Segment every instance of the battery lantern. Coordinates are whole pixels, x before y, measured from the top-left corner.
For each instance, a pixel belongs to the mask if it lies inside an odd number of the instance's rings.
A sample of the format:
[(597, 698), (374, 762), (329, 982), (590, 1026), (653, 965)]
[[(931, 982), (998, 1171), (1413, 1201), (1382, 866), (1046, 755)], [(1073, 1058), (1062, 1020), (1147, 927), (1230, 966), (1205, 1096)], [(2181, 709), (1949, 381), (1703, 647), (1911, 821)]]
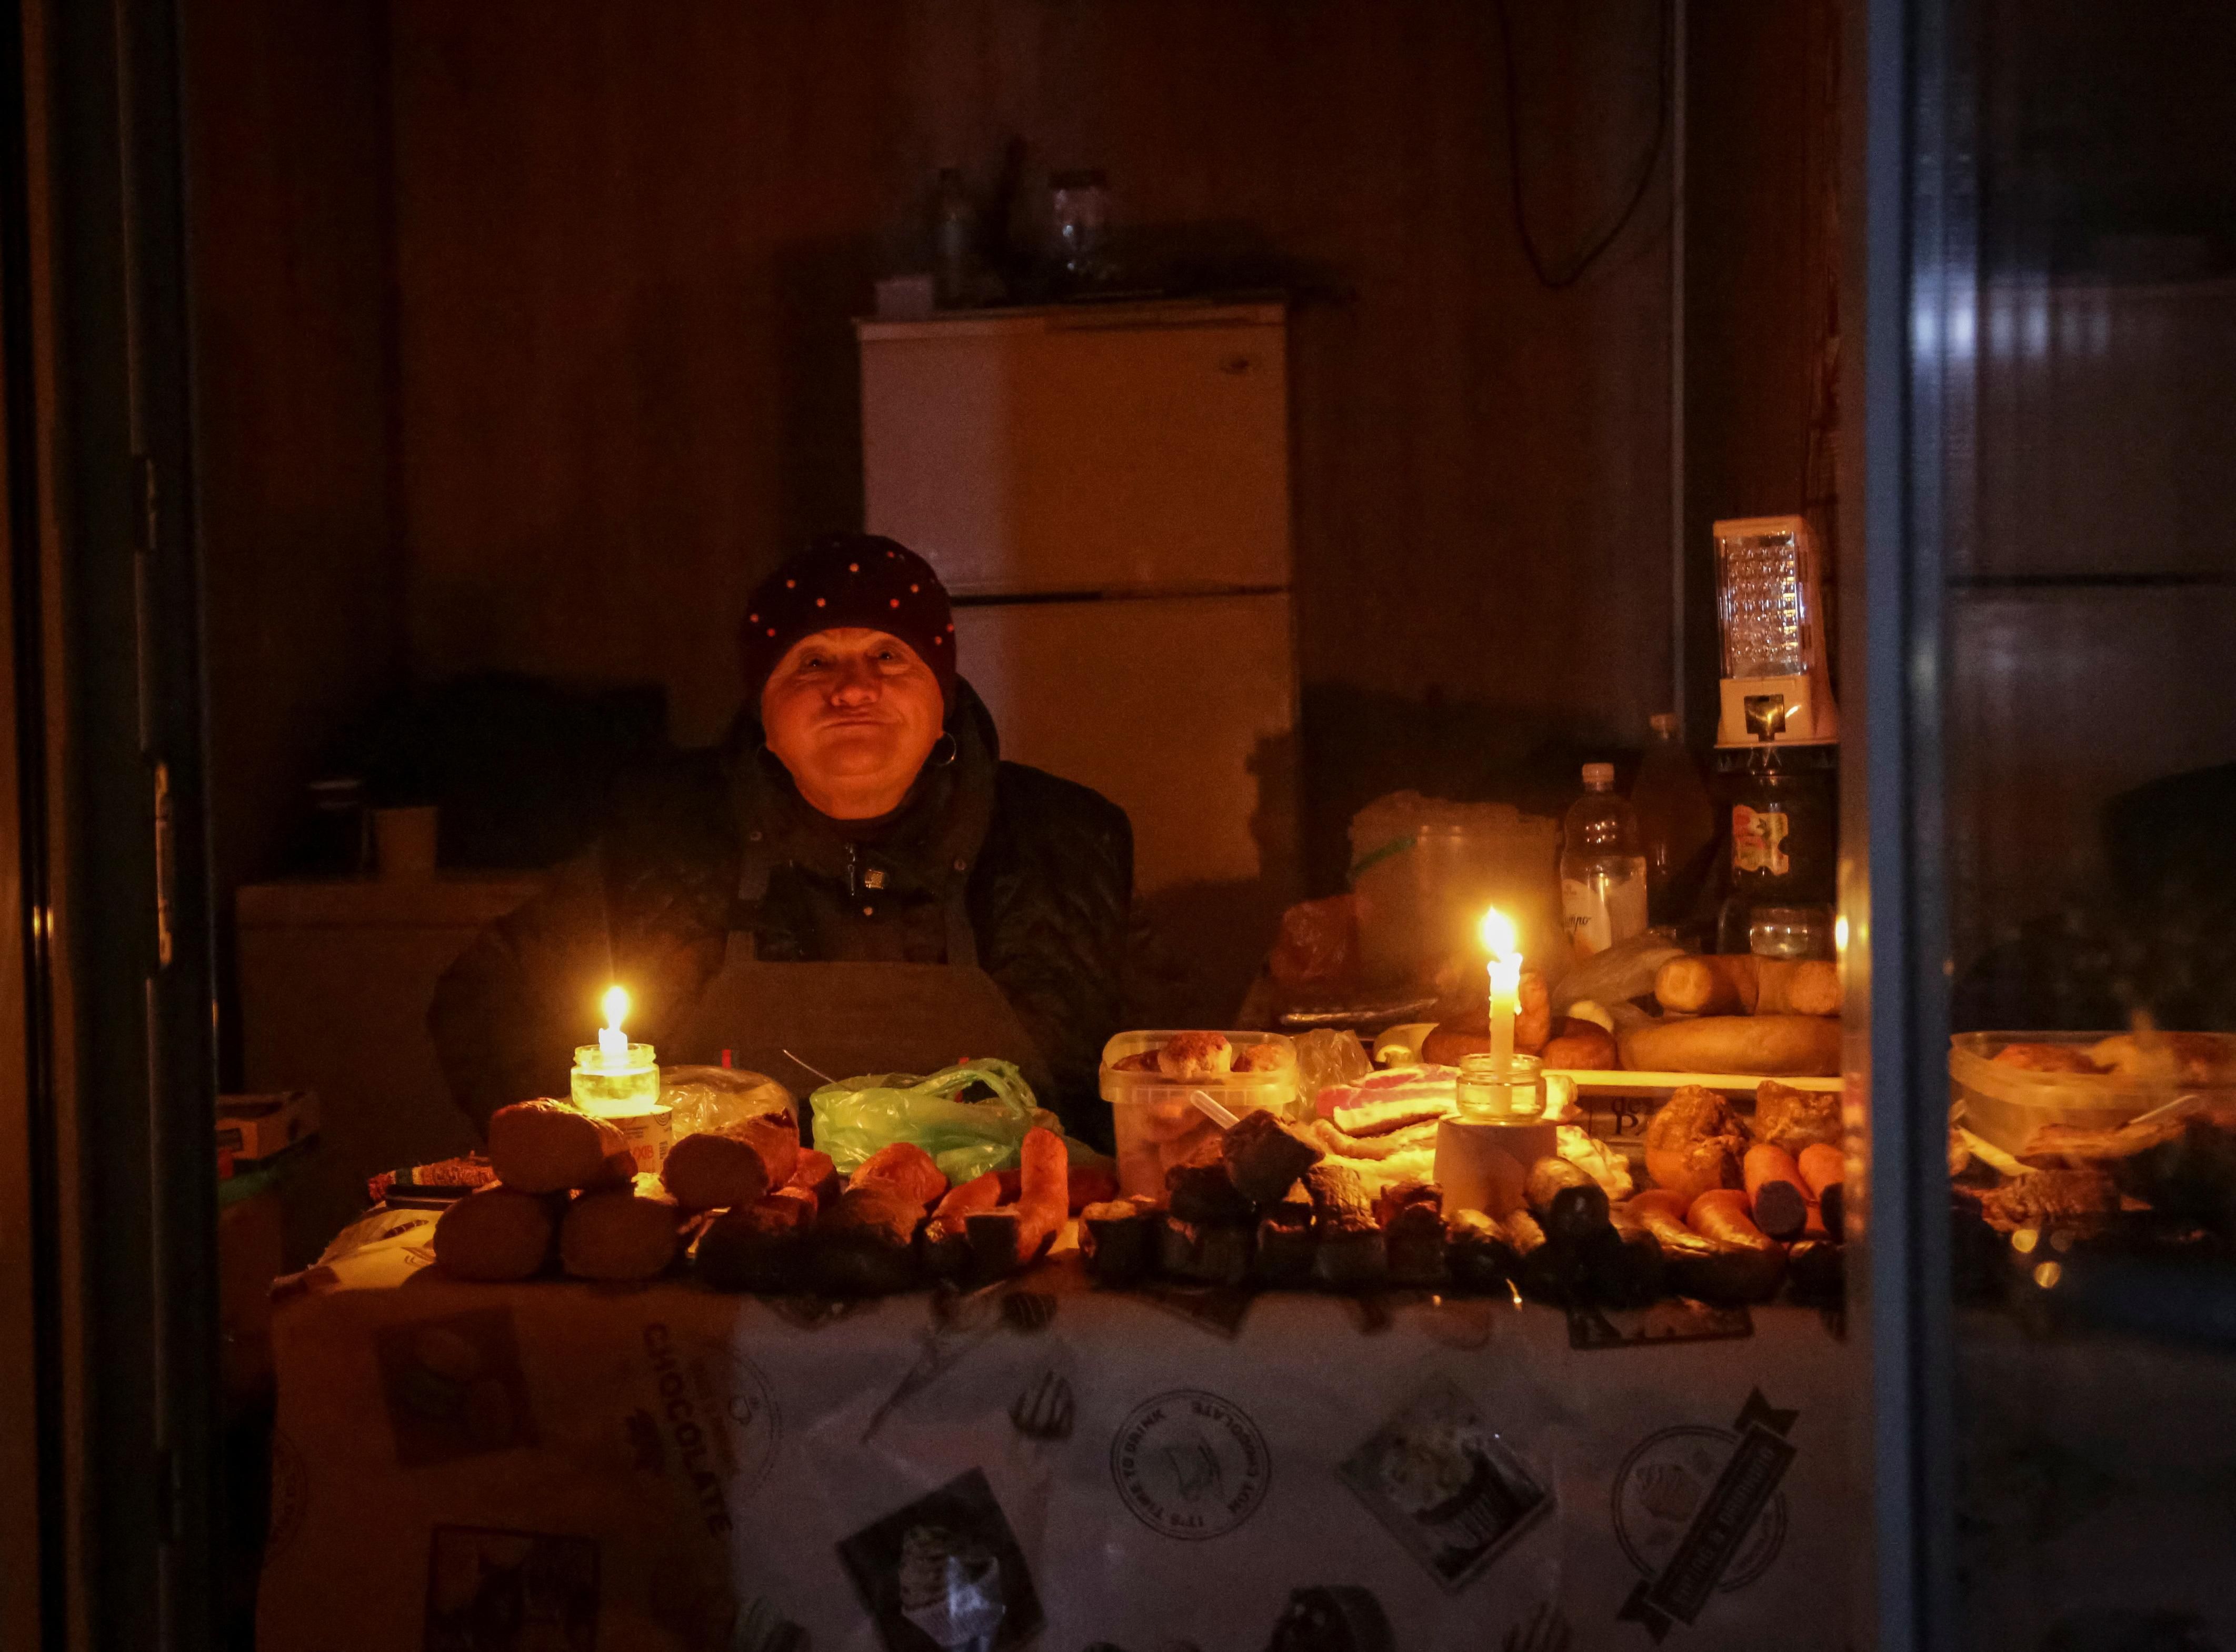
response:
[(1719, 744), (1728, 747), (1762, 743), (1822, 744), (1838, 740), (1838, 714), (1827, 675), (1822, 606), (1821, 566), (1812, 535), (1802, 517), (1788, 516), (1720, 521), (1713, 523), (1722, 655)]

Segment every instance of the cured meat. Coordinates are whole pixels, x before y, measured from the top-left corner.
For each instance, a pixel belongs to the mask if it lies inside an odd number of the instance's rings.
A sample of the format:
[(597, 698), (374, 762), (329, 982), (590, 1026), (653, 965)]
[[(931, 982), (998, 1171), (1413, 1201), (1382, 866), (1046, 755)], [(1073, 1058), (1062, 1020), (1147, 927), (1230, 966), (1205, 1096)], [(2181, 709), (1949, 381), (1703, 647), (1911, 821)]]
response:
[(1982, 1214), (1998, 1232), (2009, 1233), (2024, 1227), (2054, 1227), (2087, 1236), (2104, 1231), (2121, 1208), (2119, 1189), (2110, 1176), (2097, 1169), (2041, 1171), (2018, 1178), (1987, 1194), (1982, 1201)]
[(2037, 1129), (2020, 1157), (2045, 1174), (2063, 1170), (2103, 1175), (2122, 1193), (2146, 1201), (2161, 1214), (2200, 1222), (2226, 1234), (2236, 1234), (2236, 1102), (2215, 1101), (2107, 1131), (2055, 1124)]
[[(1353, 1083), (1330, 1085), (1319, 1091), (1314, 1109), (1321, 1117), (1338, 1122), (1339, 1109), (1382, 1109), (1391, 1103), (1403, 1104), (1390, 1109), (1391, 1116), (1399, 1116), (1408, 1108), (1427, 1117), (1443, 1116), (1457, 1110), (1454, 1088), (1458, 1070), (1453, 1066), (1428, 1065), (1391, 1070), (1366, 1076)], [(1365, 1119), (1365, 1114), (1354, 1112), (1354, 1116)]]
[(1740, 1122), (1720, 1094), (1703, 1086), (1688, 1085), (1679, 1088), (1649, 1121), (1643, 1137), (1647, 1172), (1660, 1187), (1680, 1195), (1687, 1202), (1710, 1188), (1741, 1187), (1740, 1156), (1748, 1143)]
[(1325, 1156), (1325, 1149), (1268, 1110), (1248, 1112), (1222, 1136), (1221, 1151), (1225, 1168), (1237, 1193), (1253, 1206), (1268, 1204), (1281, 1199), (1301, 1175)]
[(1797, 1155), (1806, 1147), (1816, 1144), (1838, 1145), (1843, 1138), (1840, 1097), (1833, 1093), (1805, 1091), (1769, 1079), (1758, 1085), (1750, 1129), (1755, 1141)]
[(1148, 1271), (1154, 1258), (1158, 1215), (1145, 1201), (1125, 1199), (1089, 1204), (1081, 1214), (1079, 1245), (1091, 1280), (1106, 1287), (1124, 1287), (1137, 1283)]

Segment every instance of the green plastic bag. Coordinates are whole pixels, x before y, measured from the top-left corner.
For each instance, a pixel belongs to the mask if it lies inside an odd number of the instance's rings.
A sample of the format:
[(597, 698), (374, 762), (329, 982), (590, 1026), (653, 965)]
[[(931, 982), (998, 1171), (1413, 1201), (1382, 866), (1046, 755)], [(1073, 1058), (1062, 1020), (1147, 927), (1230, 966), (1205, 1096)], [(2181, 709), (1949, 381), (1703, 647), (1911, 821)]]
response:
[[(955, 1186), (987, 1173), (1016, 1167), (1024, 1135), (1036, 1125), (1062, 1135), (1056, 1116), (1039, 1108), (1029, 1087), (1015, 1064), (992, 1058), (957, 1064), (925, 1077), (910, 1074), (866, 1075), (820, 1087), (810, 1096), (814, 1146), (830, 1155), (839, 1173), (850, 1175), (871, 1155), (899, 1141), (923, 1147)], [(975, 1084), (992, 1089), (993, 1099), (967, 1102), (954, 1098)], [(1066, 1138), (1066, 1147), (1075, 1163), (1094, 1156), (1086, 1144)]]

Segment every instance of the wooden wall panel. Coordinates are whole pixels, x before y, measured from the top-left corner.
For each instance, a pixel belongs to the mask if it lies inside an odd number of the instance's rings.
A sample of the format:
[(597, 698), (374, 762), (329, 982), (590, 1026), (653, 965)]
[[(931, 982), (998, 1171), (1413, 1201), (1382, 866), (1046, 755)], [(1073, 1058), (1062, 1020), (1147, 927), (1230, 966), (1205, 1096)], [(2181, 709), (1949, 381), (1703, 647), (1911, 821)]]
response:
[(1691, 8), (1687, 304), (1687, 603), (1685, 629), (1691, 732), (1705, 740), (1716, 715), (1716, 679), (1720, 671), (1711, 523), (1719, 518), (1801, 513), (1808, 499), (1807, 459), (1815, 353), (1821, 345), (1820, 289), (1813, 283), (1827, 225), (1812, 187), (1811, 139), (1824, 130), (1816, 56), (1839, 37), (1841, 0), (1730, 0)]
[(184, 8), (197, 419), (198, 501), (205, 563), (215, 860), (222, 911), (238, 883), (269, 869), (326, 747), (402, 673), (403, 582), (393, 496), (391, 295), (385, 22), (380, 0), (196, 0)]
[[(1027, 143), (1032, 179), (1071, 164), (1105, 167), (1128, 221), (1254, 245), (1317, 288), (1294, 327), (1295, 517), (1303, 674), (1343, 736), (1320, 747), (1323, 813), (1338, 823), (1370, 781), (1352, 754), (1427, 703), (1469, 706), (1516, 752), (1544, 740), (1635, 741), (1667, 684), (1667, 194), (1660, 181), (1611, 255), (1571, 291), (1549, 293), (1529, 273), (1509, 220), (1498, 40), (1491, 8), (1467, 0), (1048, 4), (1045, 0), (846, 0), (809, 7), (743, 7), (703, 0), (627, 9), (576, 0), (394, 0), (393, 30), (403, 496), (415, 675), (490, 666), (668, 684), (680, 738), (711, 736), (735, 701), (730, 635), (750, 582), (806, 533), (858, 519), (858, 441), (849, 318), (867, 309), (871, 279), (906, 262), (934, 169), (953, 162), (983, 182), (1010, 134)], [(1531, 221), (1555, 259), (1605, 227), (1654, 134), (1658, 6), (1628, 0), (1602, 8), (1515, 7)]]

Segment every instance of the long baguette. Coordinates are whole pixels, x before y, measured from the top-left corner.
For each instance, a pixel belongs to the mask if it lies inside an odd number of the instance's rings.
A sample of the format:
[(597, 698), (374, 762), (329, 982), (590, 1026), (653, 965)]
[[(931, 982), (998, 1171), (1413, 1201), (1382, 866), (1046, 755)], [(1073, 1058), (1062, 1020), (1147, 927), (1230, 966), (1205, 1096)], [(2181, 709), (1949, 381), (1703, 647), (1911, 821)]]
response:
[(1631, 1070), (1733, 1073), (1767, 1076), (1832, 1076), (1839, 1071), (1841, 1028), (1838, 1021), (1817, 1016), (1756, 1015), (1669, 1018), (1640, 1026), (1620, 1038), (1624, 1065)]

